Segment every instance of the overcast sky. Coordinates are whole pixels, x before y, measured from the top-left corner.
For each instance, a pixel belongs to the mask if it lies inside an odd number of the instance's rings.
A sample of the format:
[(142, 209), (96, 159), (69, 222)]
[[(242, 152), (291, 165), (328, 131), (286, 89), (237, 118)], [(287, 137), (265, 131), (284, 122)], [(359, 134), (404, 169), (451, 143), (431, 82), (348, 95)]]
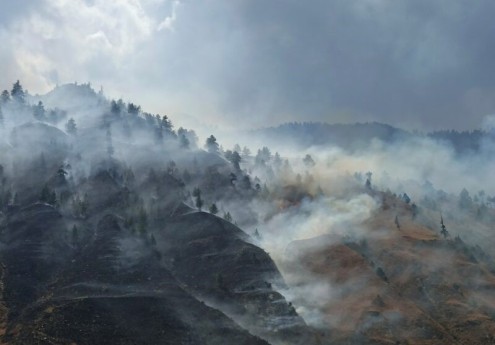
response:
[(464, 1), (446, 0), (200, 0), (0, 0), (0, 87), (7, 88), (18, 78), (31, 93), (43, 93), (56, 85), (75, 81), (92, 83), (97, 89), (102, 84), (107, 95), (134, 101), (150, 111), (169, 115), (179, 123), (196, 119), (200, 122), (222, 126), (258, 127), (292, 121), (319, 121), (334, 122), (379, 121), (410, 128), (479, 128), (484, 117), (495, 112), (495, 0)]

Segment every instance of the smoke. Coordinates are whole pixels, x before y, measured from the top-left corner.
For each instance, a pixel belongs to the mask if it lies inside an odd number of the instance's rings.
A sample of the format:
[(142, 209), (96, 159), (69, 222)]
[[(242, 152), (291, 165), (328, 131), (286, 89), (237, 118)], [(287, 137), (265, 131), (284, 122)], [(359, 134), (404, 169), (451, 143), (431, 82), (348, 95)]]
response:
[[(324, 235), (333, 235), (341, 237), (348, 235), (354, 235), (358, 237), (362, 234), (362, 230), (358, 228), (359, 224), (370, 217), (372, 212), (378, 207), (378, 203), (373, 198), (366, 194), (361, 194), (349, 199), (336, 199), (329, 197), (322, 197), (312, 201), (304, 199), (299, 206), (289, 208), (280, 212), (270, 219), (259, 229), (263, 235), (262, 245), (271, 255), (276, 260), (283, 257), (289, 244), (294, 241), (309, 239)], [(259, 214), (264, 215), (258, 208)]]
[[(490, 239), (491, 225), (494, 214), (489, 201), (495, 193), (491, 178), (494, 169), (492, 140), (487, 132), (478, 151), (460, 155), (451, 144), (419, 134), (391, 142), (373, 139), (366, 148), (350, 151), (340, 147), (318, 146), (296, 149), (293, 144), (266, 140), (263, 144), (271, 149), (272, 156), (268, 162), (260, 164), (255, 157), (245, 158), (243, 167), (268, 187), (269, 194), (261, 199), (254, 199), (248, 205), (227, 199), (222, 206), (229, 210), (241, 227), (253, 235), (253, 241), (267, 251), (277, 264), (289, 288), (281, 290), (309, 324), (321, 329), (335, 329), (351, 331), (358, 323), (362, 333), (386, 321), (392, 325), (404, 325), (411, 316), (405, 310), (409, 307), (397, 305), (398, 310), (383, 310), (384, 319), (362, 320), (358, 311), (380, 308), (375, 306), (378, 295), (387, 293), (388, 275), (399, 276), (396, 270), (406, 270), (408, 276), (442, 276), (447, 272), (456, 272), (457, 253), (438, 248), (414, 249), (404, 248), (404, 238), (421, 243), (438, 243), (442, 237), (440, 233), (440, 219), (443, 214), (451, 239), (469, 244), (458, 244), (462, 249), (477, 245), (488, 254), (494, 241)], [(291, 167), (287, 168), (274, 158), (275, 149)], [(395, 268), (389, 258), (380, 256), (380, 250), (397, 259)], [(427, 279), (417, 287), (427, 290), (433, 282)], [(311, 156), (316, 164), (306, 164), (304, 157)], [(453, 273), (451, 280), (461, 282), (462, 278)], [(477, 249), (463, 249), (465, 253), (479, 253)], [(255, 135), (250, 142), (259, 144), (259, 139)], [(486, 283), (485, 277), (475, 277), (473, 281), (479, 280)], [(489, 127), (491, 118), (487, 118), (484, 129)], [(464, 189), (469, 194), (464, 201), (462, 194)], [(435, 300), (425, 292), (423, 298)], [(256, 147), (250, 146), (251, 151), (256, 154)], [(346, 260), (354, 262), (348, 268)], [(401, 250), (395, 254), (394, 245)], [(365, 186), (369, 177), (370, 187)], [(395, 296), (390, 303), (396, 304)]]
[[(96, 92), (87, 84), (71, 84), (57, 88), (46, 95), (26, 96), (26, 104), (9, 101), (1, 106), (3, 117), (0, 158), (3, 168), (0, 195), (3, 207), (39, 202), (44, 186), (56, 192), (59, 213), (91, 228), (107, 209), (117, 215), (124, 235), (118, 244), (124, 254), (120, 259), (122, 268), (131, 267), (138, 261), (154, 257), (148, 252), (152, 242), (165, 251), (168, 244), (164, 239), (151, 236), (161, 231), (175, 211), (190, 212), (197, 207), (207, 211), (214, 202), (219, 211), (217, 216), (224, 217), (251, 235), (251, 241), (265, 250), (276, 263), (286, 283), (278, 287), (308, 324), (321, 329), (353, 331), (353, 325), (365, 332), (380, 323), (366, 313), (379, 313), (391, 324), (400, 324), (408, 319), (406, 302), (399, 302), (398, 282), (405, 285), (405, 294), (424, 303), (431, 303), (438, 297), (436, 276), (447, 277), (449, 286), (462, 286), (462, 278), (454, 262), (466, 260), (472, 264), (483, 259), (494, 243), (491, 237), (495, 188), (491, 181), (494, 169), (492, 140), (488, 131), (478, 151), (461, 155), (448, 143), (421, 134), (408, 136), (390, 142), (374, 139), (364, 147), (350, 151), (340, 147), (323, 145), (299, 148), (280, 142), (265, 142), (256, 148), (258, 138), (245, 142), (252, 153), (243, 152), (240, 167), (230, 162), (227, 152), (206, 152), (200, 148), (193, 131), (174, 129), (168, 118), (147, 113), (130, 103), (108, 100), (102, 92)], [(486, 283), (486, 275), (470, 273), (470, 283), (478, 286)], [(197, 187), (201, 191), (202, 205), (192, 193)], [(449, 236), (441, 234), (441, 219), (447, 227)], [(236, 141), (220, 140), (225, 149)], [(484, 126), (491, 129), (492, 118), (487, 116)], [(75, 120), (76, 129), (69, 127), (69, 119)], [(388, 303), (396, 303), (396, 308), (386, 308)], [(43, 101), (44, 111), (36, 105)]]

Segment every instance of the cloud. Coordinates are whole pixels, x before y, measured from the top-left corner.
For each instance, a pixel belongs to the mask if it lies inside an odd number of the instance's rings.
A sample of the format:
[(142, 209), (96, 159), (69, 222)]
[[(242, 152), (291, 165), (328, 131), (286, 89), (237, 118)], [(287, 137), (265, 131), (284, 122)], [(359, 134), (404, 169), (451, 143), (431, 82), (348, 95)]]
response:
[[(151, 35), (154, 20), (146, 15), (139, 1), (129, 0), (112, 2), (97, 0), (91, 2), (79, 0), (51, 0), (45, 2), (35, 11), (30, 11), (11, 23), (3, 32), (7, 39), (8, 50), (17, 75), (27, 86), (41, 92), (46, 91), (53, 86), (53, 75), (57, 75), (64, 82), (80, 79), (94, 81), (107, 81), (111, 84), (120, 79), (118, 70), (124, 67), (128, 57), (136, 52), (137, 46)], [(3, 84), (8, 82), (3, 80)]]
[(158, 25), (157, 29), (158, 31), (165, 30), (169, 30), (173, 31), (173, 25), (177, 18), (177, 8), (179, 7), (180, 3), (179, 1), (174, 1), (172, 4), (172, 13), (168, 16)]
[(479, 127), (484, 116), (494, 112), (495, 71), (491, 66), (495, 55), (489, 30), (495, 9), (495, 4), (487, 0), (472, 3), (446, 1), (409, 0), (399, 2), (387, 0), (314, 1), (307, 3), (293, 0), (285, 1), (238, 0), (232, 1), (123, 0), (119, 1), (87, 0), (42, 0), (7, 3), (8, 11), (1, 14), (0, 35), (4, 44), (0, 58), (6, 72), (0, 80), (5, 87), (19, 77), (30, 90), (43, 92), (57, 82), (87, 81), (104, 85), (111, 96), (133, 99), (152, 111), (175, 115), (179, 121), (181, 112), (224, 127), (250, 126), (257, 127), (295, 120), (342, 122), (375, 120), (408, 127), (438, 128), (443, 127), (466, 128)]

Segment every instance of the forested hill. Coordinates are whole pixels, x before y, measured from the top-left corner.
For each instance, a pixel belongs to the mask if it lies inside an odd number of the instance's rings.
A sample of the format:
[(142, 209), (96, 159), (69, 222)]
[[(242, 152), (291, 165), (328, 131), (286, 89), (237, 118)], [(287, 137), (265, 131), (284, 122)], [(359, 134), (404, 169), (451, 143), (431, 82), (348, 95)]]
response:
[(242, 344), (246, 345), (287, 344), (314, 344), (315, 334), (275, 286), (284, 286), (282, 277), (271, 257), (240, 228), (231, 214), (235, 204), (247, 204), (259, 197), (261, 191), (253, 186), (249, 174), (224, 158), (213, 135), (208, 138), (205, 150), (199, 148), (194, 131), (175, 127), (167, 116), (147, 113), (134, 103), (107, 99), (102, 92), (95, 92), (89, 84), (72, 84), (61, 86), (45, 95), (30, 96), (17, 81), (10, 91), (2, 92), (0, 105), (0, 343), (17, 344)]
[(466, 131), (442, 130), (424, 133), (409, 131), (378, 122), (346, 124), (333, 124), (318, 122), (292, 122), (272, 127), (251, 131), (250, 134), (257, 137), (262, 141), (281, 141), (290, 142), (301, 148), (308, 148), (314, 146), (325, 146), (334, 145), (350, 151), (368, 148), (372, 141), (377, 139), (386, 143), (393, 143), (417, 137), (422, 138), (426, 137), (450, 145), (459, 155), (479, 151), (486, 141), (493, 141), (494, 137), (492, 132), (481, 130)]

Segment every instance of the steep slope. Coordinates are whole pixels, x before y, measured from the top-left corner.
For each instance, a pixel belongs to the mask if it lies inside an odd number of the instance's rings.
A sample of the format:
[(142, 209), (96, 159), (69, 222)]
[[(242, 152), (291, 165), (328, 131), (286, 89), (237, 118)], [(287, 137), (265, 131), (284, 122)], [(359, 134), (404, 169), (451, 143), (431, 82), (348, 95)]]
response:
[[(310, 278), (314, 284), (328, 284), (331, 288), (333, 296), (322, 297), (319, 305), (314, 306), (322, 316), (322, 325), (331, 329), (332, 339), (338, 343), (375, 344), (495, 344), (495, 273), (493, 261), (478, 248), (468, 246), (459, 237), (445, 239), (436, 231), (426, 227), (413, 219), (410, 206), (385, 194), (383, 208), (363, 224), (368, 232), (360, 239), (343, 238), (328, 236), (292, 243), (289, 252), (296, 255), (286, 260), (285, 265), (292, 265), (300, 269), (300, 280), (290, 282), (296, 286), (304, 286)], [(399, 228), (394, 223), (396, 214), (400, 220)], [(294, 304), (305, 304), (303, 300)]]
[[(3, 296), (8, 323), (4, 341), (10, 344), (181, 344), (267, 344), (263, 341), (249, 334), (220, 312), (206, 306), (184, 291), (170, 274), (161, 266), (157, 257), (146, 242), (138, 241), (145, 253), (137, 257), (129, 257), (122, 242), (125, 235), (119, 224), (119, 219), (111, 215), (104, 216), (98, 223), (94, 241), (81, 250), (63, 249), (64, 238), (59, 236), (65, 231), (60, 215), (50, 206), (39, 204), (16, 212), (11, 216), (6, 229), (6, 241), (10, 246), (3, 256), (6, 271), (2, 283), (4, 287)], [(43, 255), (47, 246), (51, 246), (48, 252), (62, 254), (57, 257)], [(54, 250), (53, 246), (58, 244), (62, 249)]]
[(274, 344), (311, 344), (316, 342), (315, 333), (308, 328), (302, 318), (298, 316), (294, 309), (272, 285), (284, 285), (283, 279), (274, 263), (267, 253), (249, 242), (248, 236), (241, 230), (222, 219), (207, 213), (197, 212), (175, 217), (158, 236), (158, 248), (163, 247), (172, 272), (192, 293), (235, 319), (239, 324)]

